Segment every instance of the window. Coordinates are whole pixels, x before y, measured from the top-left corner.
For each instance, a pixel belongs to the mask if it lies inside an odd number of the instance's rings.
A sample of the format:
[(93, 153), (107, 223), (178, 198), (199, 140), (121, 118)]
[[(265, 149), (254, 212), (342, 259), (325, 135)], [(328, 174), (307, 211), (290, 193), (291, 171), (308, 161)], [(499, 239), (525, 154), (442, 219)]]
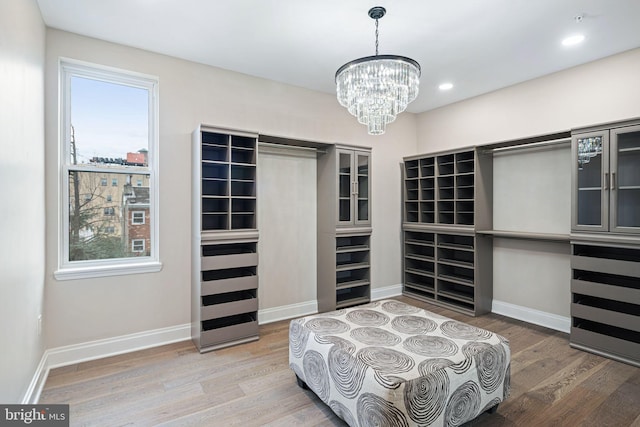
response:
[[(157, 78), (136, 73), (70, 60), (60, 60), (61, 121), (60, 126), (60, 222), (59, 267), (55, 274), (56, 279), (69, 279), (133, 273), (159, 271), (157, 204), (158, 199), (157, 176), (157, 116)], [(147, 226), (133, 231), (117, 212), (125, 213), (137, 208), (142, 215), (141, 219), (134, 214), (131, 219)], [(106, 190), (109, 180), (113, 189)], [(82, 197), (88, 193), (90, 198)]]
[(133, 239), (131, 243), (132, 248), (132, 252), (137, 253), (144, 252), (145, 248), (145, 240), (143, 239)]
[(145, 216), (143, 211), (133, 211), (132, 214), (131, 220), (132, 224), (136, 225), (145, 224)]

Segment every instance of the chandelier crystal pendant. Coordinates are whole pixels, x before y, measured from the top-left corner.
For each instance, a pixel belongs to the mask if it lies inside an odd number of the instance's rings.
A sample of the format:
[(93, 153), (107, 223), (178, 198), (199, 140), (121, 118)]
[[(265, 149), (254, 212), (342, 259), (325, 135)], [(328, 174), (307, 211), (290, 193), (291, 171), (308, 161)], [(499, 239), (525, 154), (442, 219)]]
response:
[(361, 124), (367, 125), (369, 135), (379, 135), (385, 132), (387, 124), (393, 122), (398, 114), (404, 111), (409, 103), (416, 99), (418, 93), (419, 79), (421, 72), (420, 65), (414, 60), (403, 56), (391, 55), (378, 55), (378, 20), (384, 16), (386, 12), (385, 8), (379, 6), (369, 9), (368, 16), (375, 20), (375, 55), (360, 58), (349, 62), (339, 68), (336, 73), (337, 99)]

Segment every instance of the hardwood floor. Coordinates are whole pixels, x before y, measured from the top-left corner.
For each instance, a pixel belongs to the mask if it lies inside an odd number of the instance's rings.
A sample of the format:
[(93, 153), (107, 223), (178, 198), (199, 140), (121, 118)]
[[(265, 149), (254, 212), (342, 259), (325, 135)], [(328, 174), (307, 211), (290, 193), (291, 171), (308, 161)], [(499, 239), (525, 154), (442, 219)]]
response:
[[(288, 366), (288, 320), (261, 326), (259, 341), (202, 354), (188, 341), (51, 370), (39, 403), (70, 403), (71, 426), (116, 426), (129, 425), (152, 426), (346, 426), (311, 392), (298, 387), (293, 373)], [(640, 426), (640, 369), (568, 347), (568, 335), (494, 314), (474, 318), (404, 297), (396, 298), (446, 316), (499, 333), (510, 340), (512, 356), (510, 397), (500, 405), (496, 414), (483, 414), (467, 426)]]

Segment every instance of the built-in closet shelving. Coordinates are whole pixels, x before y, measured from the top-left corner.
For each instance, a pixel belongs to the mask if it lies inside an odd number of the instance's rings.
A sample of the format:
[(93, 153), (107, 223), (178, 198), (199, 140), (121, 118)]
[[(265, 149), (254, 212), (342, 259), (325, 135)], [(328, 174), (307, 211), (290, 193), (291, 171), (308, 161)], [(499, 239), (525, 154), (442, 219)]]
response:
[(337, 234), (335, 255), (336, 259), (335, 302), (335, 308), (342, 308), (348, 306), (369, 302), (370, 300), (370, 233), (360, 235), (349, 232), (347, 235)]
[(591, 351), (640, 367), (640, 244), (609, 243), (605, 244), (582, 240), (572, 244), (572, 281), (571, 285), (572, 299), (571, 310), (572, 320), (570, 342), (572, 346)]
[(574, 130), (572, 145), (573, 177), (571, 256), (572, 279), (571, 284), (571, 329), (570, 344), (575, 347), (594, 352), (640, 367), (640, 120), (603, 125), (591, 128)]
[[(570, 245), (571, 281), (571, 307), (570, 344), (574, 347), (590, 351), (638, 366), (640, 359), (640, 120), (631, 120), (536, 137), (487, 145), (470, 150), (414, 156), (404, 159), (403, 227), (404, 239), (404, 293), (471, 314), (478, 314), (491, 308), (492, 273), (484, 268), (492, 263), (491, 257), (483, 258), (482, 254), (493, 251), (491, 241), (494, 237), (530, 241), (539, 249), (540, 243)], [(567, 198), (562, 187), (568, 179), (560, 181), (543, 171), (547, 163), (536, 163), (544, 183), (530, 188), (527, 194), (558, 208), (545, 211), (543, 217), (522, 222), (518, 202), (528, 202), (521, 193), (506, 201), (501, 193), (501, 208), (511, 209), (515, 216), (504, 222), (511, 225), (510, 229), (494, 229), (492, 208), (493, 158), (495, 153), (523, 149), (532, 152), (571, 142), (571, 164), (559, 164), (562, 178), (571, 171), (571, 206), (561, 205)], [(509, 184), (509, 191), (528, 186), (526, 180), (520, 187)], [(552, 160), (563, 159), (565, 155), (558, 152)], [(565, 209), (567, 219), (566, 232), (563, 225)]]
[(405, 222), (412, 223), (473, 226), (475, 210), (475, 152), (471, 150), (457, 153), (452, 153), (405, 160)]
[[(491, 270), (483, 269), (491, 259), (490, 248), (484, 247), (488, 240), (483, 237), (476, 237), (473, 232), (443, 232), (429, 231), (416, 227), (406, 226), (404, 230), (404, 294), (471, 314), (487, 312), (491, 310), (491, 289), (485, 289), (490, 282), (490, 277), (481, 277), (482, 274), (487, 275)], [(488, 260), (483, 258), (488, 255)]]
[(258, 259), (257, 249), (258, 237), (256, 218), (256, 179), (257, 135), (200, 126), (193, 134), (192, 231), (192, 339), (200, 352), (258, 339), (258, 277), (257, 273)]
[(318, 158), (317, 170), (318, 182), (318, 233), (317, 238), (318, 262), (317, 266), (318, 272), (317, 286), (318, 310), (322, 312), (369, 302), (371, 297), (370, 257), (371, 241), (371, 188), (370, 184), (371, 170), (371, 152), (368, 148), (343, 145), (329, 146)]
[(490, 238), (475, 233), (477, 225), (489, 228), (491, 220), (491, 207), (492, 175), (490, 159), (473, 149), (409, 157), (404, 159), (404, 216), (403, 227), (404, 241), (403, 254), (404, 276), (403, 293), (430, 302), (472, 315), (490, 312), (492, 295), (492, 255)]

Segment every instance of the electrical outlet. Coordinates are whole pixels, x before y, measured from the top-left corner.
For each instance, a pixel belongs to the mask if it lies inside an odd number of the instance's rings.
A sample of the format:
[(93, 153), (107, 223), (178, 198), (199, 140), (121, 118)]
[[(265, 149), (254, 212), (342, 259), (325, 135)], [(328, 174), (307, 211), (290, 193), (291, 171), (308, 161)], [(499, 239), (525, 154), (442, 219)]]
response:
[(38, 336), (41, 336), (42, 332), (42, 314), (39, 314), (37, 318), (37, 332)]

